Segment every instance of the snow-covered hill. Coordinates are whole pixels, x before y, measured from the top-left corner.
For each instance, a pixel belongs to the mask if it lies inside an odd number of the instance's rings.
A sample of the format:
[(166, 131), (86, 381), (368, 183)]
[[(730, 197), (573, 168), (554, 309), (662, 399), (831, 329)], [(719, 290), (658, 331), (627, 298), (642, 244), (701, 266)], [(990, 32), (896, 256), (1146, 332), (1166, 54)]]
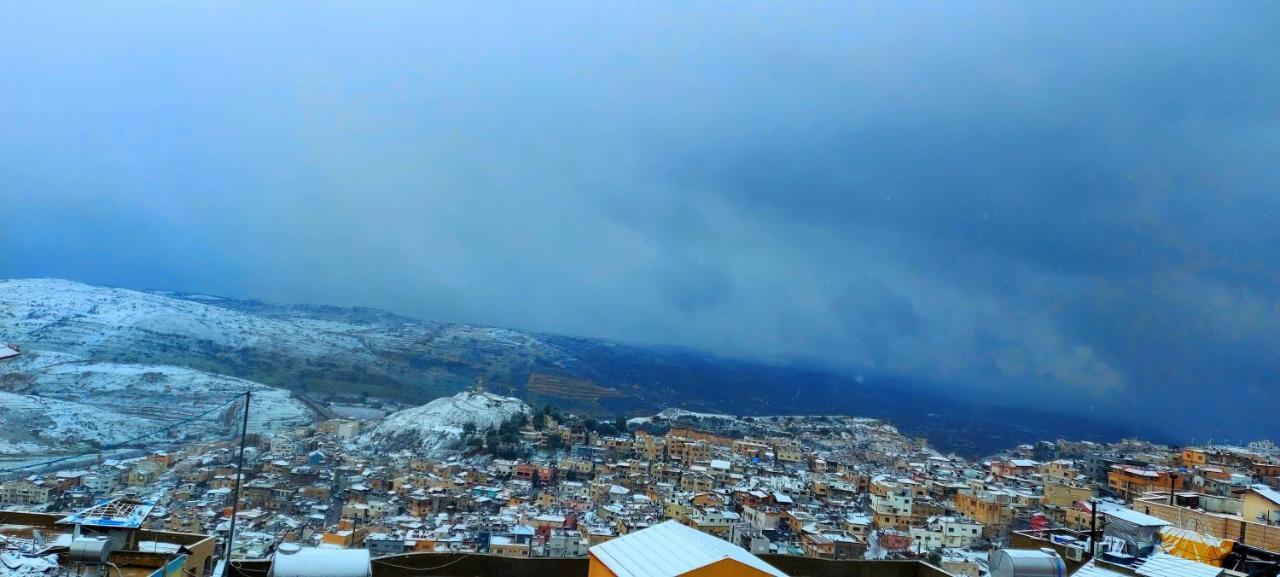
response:
[(292, 355), (370, 355), (358, 338), (343, 332), (354, 327), (340, 323), (315, 323), (306, 319), (286, 320), (253, 315), (217, 306), (218, 297), (201, 297), (197, 300), (174, 298), (165, 294), (96, 286), (56, 279), (0, 280), (0, 335), (16, 343), (36, 343), (42, 348), (89, 357), (138, 343), (148, 343), (160, 336), (174, 336), (232, 349), (264, 348), (289, 351)]
[(93, 360), (195, 367), (279, 387), (417, 397), (418, 402), (470, 388), (478, 368), (491, 375), (513, 375), (507, 380), (490, 382), (495, 390), (512, 391), (524, 385), (528, 373), (538, 367), (563, 367), (573, 362), (572, 356), (530, 334), (506, 329), (421, 321), (372, 310), (302, 305), (280, 305), (210, 296), (110, 288), (56, 279), (0, 280), (0, 343), (13, 342), (27, 348), (66, 353)]
[[(824, 412), (866, 415), (892, 421), (912, 435), (931, 437), (943, 448), (978, 456), (1009, 445), (1057, 436), (1101, 440), (1123, 437), (1129, 433), (1112, 425), (1059, 414), (1020, 410), (997, 422), (984, 418), (991, 408), (959, 398), (940, 399), (924, 385), (890, 377), (863, 379), (785, 361), (766, 363), (720, 357), (688, 349), (627, 344), (595, 339), (411, 319), (376, 309), (270, 303), (205, 295), (107, 288), (58, 279), (0, 280), (0, 343), (16, 343), (25, 351), (38, 350), (70, 355), (75, 362), (184, 367), (300, 392), (321, 400), (328, 394), (365, 394), (415, 405), (470, 389), (477, 376), (484, 376), (489, 391), (596, 417), (648, 414), (673, 406), (706, 414), (799, 414)], [(64, 384), (69, 377), (51, 371), (47, 378)], [(184, 389), (201, 393), (200, 384)], [(10, 359), (0, 363), (30, 362)]]
[(496, 426), (520, 413), (528, 414), (531, 408), (519, 399), (487, 393), (465, 391), (450, 397), (439, 398), (425, 405), (401, 411), (388, 416), (377, 426), (358, 439), (361, 444), (386, 449), (409, 449), (431, 457), (441, 457), (462, 447), (462, 438), (465, 425), (469, 423), (475, 425), (477, 431), (485, 431)]
[[(5, 411), (9, 431), (0, 430), (0, 454), (67, 450), (93, 443), (109, 444), (184, 418), (252, 388), (255, 393), (249, 427), (255, 431), (271, 430), (308, 421), (311, 413), (282, 386), (310, 390), (409, 395), (420, 402), (472, 386), (474, 367), (484, 366), (488, 372), (521, 374), (535, 366), (558, 366), (565, 355), (529, 334), (504, 329), (419, 321), (367, 309), (280, 305), (210, 296), (109, 288), (56, 279), (0, 280), (0, 343), (17, 343), (24, 354), (0, 363), (0, 409)], [(455, 414), (439, 414), (442, 423), (488, 422), (484, 409), (489, 402), (460, 403)], [(189, 436), (207, 436), (225, 428), (211, 417), (208, 424), (182, 428)], [(498, 402), (498, 414), (511, 414), (510, 403)], [(524, 383), (520, 376), (506, 384), (503, 391)]]
[[(287, 391), (230, 377), (180, 367), (88, 361), (66, 353), (25, 350), (20, 357), (0, 363), (0, 413), (5, 424), (0, 429), (0, 454), (23, 454), (74, 450), (93, 444), (113, 444), (202, 413), (249, 390), (253, 391), (249, 428), (254, 432), (271, 431), (310, 422), (311, 412)], [(222, 410), (152, 439), (199, 438), (222, 434), (231, 430)]]

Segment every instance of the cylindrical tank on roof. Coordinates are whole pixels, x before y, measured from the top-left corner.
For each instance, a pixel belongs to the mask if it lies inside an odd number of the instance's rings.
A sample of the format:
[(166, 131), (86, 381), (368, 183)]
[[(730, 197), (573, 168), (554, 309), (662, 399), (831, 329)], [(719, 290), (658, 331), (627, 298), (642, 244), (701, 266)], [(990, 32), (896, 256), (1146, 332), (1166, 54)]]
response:
[(113, 542), (105, 537), (81, 537), (73, 540), (69, 549), (69, 560), (74, 563), (89, 564), (102, 564), (106, 563), (113, 548)]
[(989, 554), (989, 563), (990, 577), (1064, 577), (1066, 573), (1065, 563), (1059, 555), (1051, 549), (1030, 550), (1014, 549), (996, 549)]

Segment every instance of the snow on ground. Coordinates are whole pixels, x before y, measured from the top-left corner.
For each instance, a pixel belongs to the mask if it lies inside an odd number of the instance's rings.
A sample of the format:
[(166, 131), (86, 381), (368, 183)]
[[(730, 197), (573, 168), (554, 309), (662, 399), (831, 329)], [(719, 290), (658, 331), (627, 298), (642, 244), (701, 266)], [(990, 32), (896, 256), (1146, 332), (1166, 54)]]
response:
[[(251, 389), (250, 432), (269, 432), (306, 423), (312, 419), (310, 411), (287, 391), (230, 377), (180, 367), (83, 361), (68, 355), (33, 350), (23, 363), (9, 362), (0, 365), (0, 390), (0, 413), (5, 424), (0, 429), (0, 454), (21, 454), (82, 448), (86, 443), (113, 444), (165, 427), (213, 408)], [(179, 437), (199, 438), (223, 434), (232, 429), (224, 418), (225, 408), (151, 439), (157, 440)]]
[(321, 356), (332, 355), (370, 355), (357, 337), (323, 329), (313, 323), (262, 317), (207, 304), (218, 301), (178, 299), (155, 293), (95, 286), (57, 279), (0, 280), (0, 334), (15, 342), (58, 343), (57, 349), (88, 356), (105, 345), (123, 346), (131, 341), (168, 335), (195, 339), (234, 349), (254, 347), (290, 350), (292, 354)]
[(34, 396), (0, 392), (0, 405), (4, 410), (4, 427), (0, 431), (5, 440), (0, 443), (0, 454), (18, 454), (65, 449), (88, 442), (111, 442), (124, 439), (138, 431), (140, 424), (148, 422), (87, 405)]
[(47, 447), (36, 442), (22, 441), (17, 442), (0, 439), (0, 455), (11, 455), (22, 454), (46, 451)]
[(83, 357), (65, 353), (40, 350), (24, 350), (20, 356), (5, 361), (0, 366), (0, 373), (29, 371), (41, 369), (56, 364), (84, 360)]
[(440, 398), (421, 406), (393, 413), (358, 440), (362, 444), (390, 449), (412, 448), (430, 457), (440, 457), (461, 447), (463, 428), (467, 423), (474, 424), (478, 432), (494, 428), (519, 413), (529, 414), (530, 408), (521, 400), (488, 393), (465, 391), (453, 396)]
[(731, 421), (737, 421), (738, 417), (724, 414), (706, 413), (695, 412), (677, 408), (667, 408), (650, 417), (638, 417), (632, 418), (627, 421), (629, 425), (639, 425), (649, 423), (656, 419), (660, 419), (669, 421), (688, 420), (717, 419)]

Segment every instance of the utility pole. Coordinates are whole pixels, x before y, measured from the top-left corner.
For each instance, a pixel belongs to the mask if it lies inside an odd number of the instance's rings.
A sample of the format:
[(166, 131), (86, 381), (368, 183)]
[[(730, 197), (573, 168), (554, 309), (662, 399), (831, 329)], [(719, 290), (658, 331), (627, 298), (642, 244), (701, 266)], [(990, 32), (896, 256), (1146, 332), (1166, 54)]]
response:
[(1089, 553), (1091, 558), (1096, 555), (1097, 547), (1097, 534), (1096, 530), (1097, 526), (1097, 500), (1090, 500), (1091, 512), (1090, 534), (1089, 545), (1090, 549)]
[(1174, 505), (1175, 497), (1175, 474), (1173, 471), (1169, 471), (1170, 488), (1169, 503), (1170, 507)]
[(227, 541), (224, 552), (224, 560), (229, 564), (231, 560), (233, 550), (237, 516), (239, 508), (241, 483), (244, 473), (244, 460), (247, 437), (247, 428), (251, 395), (251, 390), (246, 390), (244, 394), (244, 407), (241, 430), (240, 443), (233, 497), (233, 504)]

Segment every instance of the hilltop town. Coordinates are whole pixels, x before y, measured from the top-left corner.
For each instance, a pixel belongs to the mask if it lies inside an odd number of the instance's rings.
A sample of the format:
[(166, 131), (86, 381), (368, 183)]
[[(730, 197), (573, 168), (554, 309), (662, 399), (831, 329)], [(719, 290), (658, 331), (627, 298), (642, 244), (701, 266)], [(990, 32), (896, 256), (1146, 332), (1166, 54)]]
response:
[[(846, 416), (747, 417), (668, 410), (649, 417), (597, 420), (477, 390), (387, 415), (369, 406), (364, 418), (334, 418), (247, 435), (243, 470), (237, 470), (238, 444), (234, 438), (188, 442), (131, 457), (14, 473), (0, 487), (0, 506), (10, 514), (66, 512), (123, 503), (147, 507), (136, 528), (212, 539), (224, 548), (240, 478), (233, 558), (267, 559), (286, 544), (364, 550), (373, 558), (417, 552), (472, 552), (521, 558), (577, 558), (595, 545), (671, 520), (733, 543), (752, 553), (831, 559), (926, 559), (954, 574), (984, 575), (987, 549), (1034, 537), (1063, 550), (1068, 558), (1081, 559), (1090, 535), (1117, 559), (1150, 556), (1157, 535), (1233, 541), (1264, 558), (1280, 549), (1280, 450), (1267, 441), (1237, 446), (1170, 447), (1137, 440), (1106, 444), (1059, 440), (1019, 446), (975, 462), (937, 451), (924, 439), (904, 437), (890, 422)], [(1152, 531), (1118, 531), (1131, 525)]]

